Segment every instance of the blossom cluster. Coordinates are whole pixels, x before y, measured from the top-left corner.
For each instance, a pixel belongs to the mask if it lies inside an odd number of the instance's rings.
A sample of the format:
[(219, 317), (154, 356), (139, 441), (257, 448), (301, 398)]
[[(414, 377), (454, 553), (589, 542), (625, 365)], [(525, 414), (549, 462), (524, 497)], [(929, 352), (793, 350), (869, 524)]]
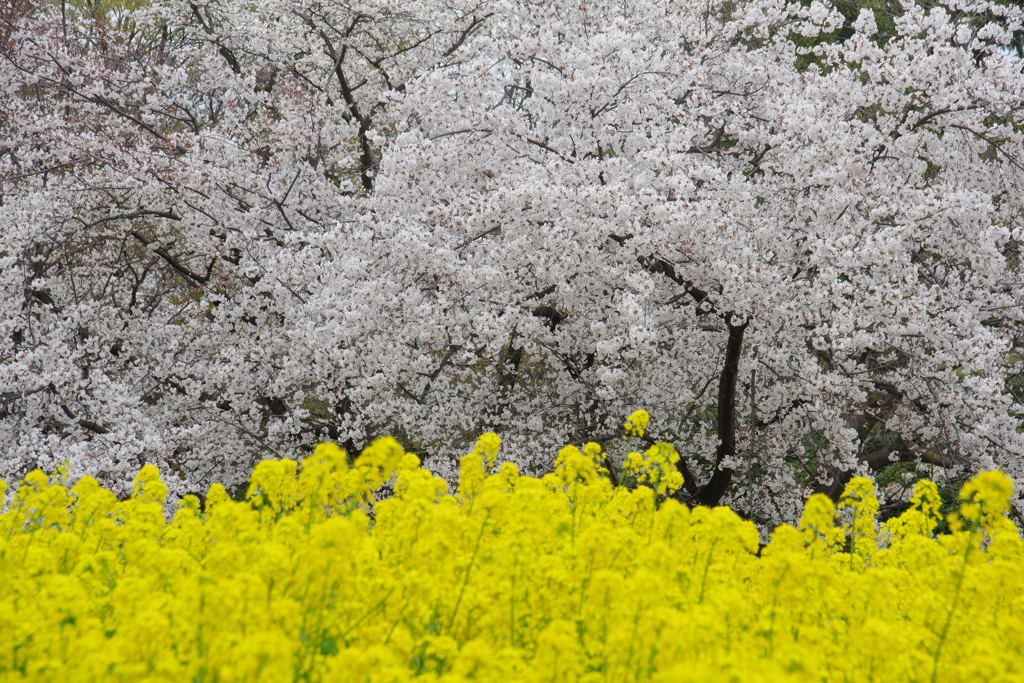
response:
[[(629, 452), (605, 438), (639, 405), (671, 418), (634, 426), (645, 440), (671, 442), (703, 505), (724, 504), (766, 524), (795, 523), (810, 492), (840, 493), (851, 475), (892, 479), (894, 463), (959, 483), (993, 468), (1024, 481), (1024, 221), (1024, 8), (1013, 0), (707, 0), (259, 0), (67, 0), (59, 3), (0, 0), (0, 477), (14, 481), (66, 458), (75, 479), (88, 474), (123, 497), (142, 463), (158, 465), (174, 499), (217, 483), (242, 487), (257, 461), (304, 452), (329, 439), (356, 453), (376, 436), (393, 433), (413, 445), (427, 467), (455, 483), (459, 460), (480, 433), (497, 430), (522, 474), (540, 474), (562, 443), (600, 442), (619, 459)], [(892, 484), (878, 493), (886, 506), (910, 493)]]
[(131, 496), (121, 500), (87, 476), (69, 488), (60, 474), (29, 473), (8, 502), (0, 524), (0, 675), (12, 681), (491, 681), (700, 681), (1019, 680), (1024, 673), (1024, 589), (1019, 578), (1024, 542), (1005, 514), (1013, 485), (998, 471), (983, 472), (963, 488), (947, 534), (934, 533), (940, 519), (937, 488), (922, 480), (906, 513), (882, 524), (871, 481), (855, 477), (838, 507), (820, 494), (809, 500), (798, 527), (780, 525), (764, 547), (754, 526), (726, 507), (692, 509), (646, 485), (613, 486), (602, 474), (599, 446), (562, 449), (555, 472), (540, 478), (523, 476), (513, 463), (496, 464), (499, 439), (488, 433), (464, 459), (455, 493), (389, 437), (375, 442), (350, 464), (345, 451), (323, 443), (305, 460), (267, 460), (255, 469), (245, 501), (234, 501), (216, 484), (203, 501), (187, 496), (169, 522), (163, 508), (167, 488), (151, 464), (140, 469)]

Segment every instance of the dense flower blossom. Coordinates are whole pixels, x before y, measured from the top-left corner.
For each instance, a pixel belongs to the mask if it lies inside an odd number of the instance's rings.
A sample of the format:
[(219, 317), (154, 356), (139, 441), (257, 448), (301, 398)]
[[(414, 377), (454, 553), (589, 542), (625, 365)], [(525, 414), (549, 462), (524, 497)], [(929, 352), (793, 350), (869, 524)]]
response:
[[(151, 464), (139, 470), (131, 497), (121, 500), (87, 476), (68, 489), (64, 475), (31, 472), (17, 488), (0, 520), (0, 678), (11, 681), (408, 681), (732, 681), (1014, 681), (1024, 673), (1024, 588), (1019, 577), (1024, 541), (1005, 515), (1013, 487), (1001, 472), (984, 472), (962, 489), (961, 526), (949, 534), (933, 536), (937, 497), (932, 484), (919, 482), (912, 507), (878, 534), (876, 497), (868, 480), (851, 481), (838, 514), (850, 508), (853, 521), (840, 526), (830, 499), (818, 496), (809, 502), (800, 527), (780, 526), (762, 548), (756, 528), (727, 508), (689, 508), (643, 484), (615, 488), (601, 475), (597, 447), (563, 449), (554, 473), (541, 479), (519, 475), (513, 463), (496, 464), (499, 438), (488, 433), (463, 460), (458, 496), (390, 438), (376, 441), (350, 465), (343, 450), (324, 443), (303, 461), (265, 461), (256, 467), (246, 501), (234, 501), (215, 485), (202, 501), (186, 496), (169, 522), (162, 513), (167, 489)], [(384, 485), (394, 485), (395, 496), (376, 501)]]
[[(66, 460), (74, 478), (89, 474), (123, 498), (143, 463), (159, 465), (174, 500), (218, 482), (239, 498), (257, 462), (272, 457), (285, 477), (290, 459), (329, 439), (354, 452), (388, 433), (454, 485), (461, 456), (481, 432), (499, 432), (520, 475), (541, 476), (563, 444), (599, 444), (612, 470), (655, 442), (672, 444), (687, 502), (730, 506), (762, 525), (797, 522), (812, 491), (837, 502), (853, 477), (875, 478), (881, 506), (902, 505), (922, 475), (951, 490), (984, 469), (1024, 478), (1024, 283), (1024, 72), (1009, 46), (1020, 46), (1022, 7), (1010, 1), (566, 0), (68, 0), (60, 3), (0, 0), (0, 475), (13, 482)], [(265, 471), (259, 498), (268, 509), (284, 509), (299, 492), (273, 489)], [(380, 452), (356, 489), (379, 486), (397, 451)], [(626, 438), (622, 418), (641, 405), (659, 417), (648, 423), (635, 412)]]

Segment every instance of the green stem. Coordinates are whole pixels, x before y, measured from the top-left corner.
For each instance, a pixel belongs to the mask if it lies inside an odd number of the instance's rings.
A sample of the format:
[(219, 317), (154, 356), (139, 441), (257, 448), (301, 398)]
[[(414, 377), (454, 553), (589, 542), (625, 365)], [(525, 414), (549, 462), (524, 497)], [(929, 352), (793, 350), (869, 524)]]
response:
[(718, 539), (716, 538), (712, 543), (705, 566), (702, 578), (701, 588), (698, 601), (698, 604), (702, 604), (704, 598), (707, 578), (713, 555), (713, 552)]
[(467, 567), (453, 611), (446, 630), (451, 631), (453, 625), (462, 601), (470, 575), (476, 559), (489, 518), (489, 514), (483, 521), (469, 564)]
[(951, 626), (952, 620), (958, 601), (961, 590), (965, 579), (969, 555), (973, 545), (975, 530), (972, 528), (969, 533), (968, 539), (964, 553), (964, 560), (959, 573), (952, 602), (944, 624), (939, 636), (939, 638), (933, 658), (933, 669), (931, 679), (931, 683), (936, 683), (937, 678), (938, 666), (942, 648)]
[(339, 639), (347, 643), (347, 636), (371, 615), (379, 609), (384, 606), (387, 600), (394, 591), (396, 587), (392, 587), (380, 600), (371, 607), (339, 636)]

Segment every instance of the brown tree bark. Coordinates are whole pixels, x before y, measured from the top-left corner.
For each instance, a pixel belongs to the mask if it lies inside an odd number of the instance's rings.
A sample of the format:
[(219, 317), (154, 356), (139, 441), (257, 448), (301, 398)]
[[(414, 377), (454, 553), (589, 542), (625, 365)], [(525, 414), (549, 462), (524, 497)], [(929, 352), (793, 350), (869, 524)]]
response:
[(711, 506), (717, 506), (731, 484), (733, 469), (721, 466), (724, 460), (736, 455), (736, 404), (737, 382), (744, 335), (749, 323), (749, 319), (737, 325), (733, 322), (736, 316), (730, 312), (723, 316), (729, 332), (724, 364), (719, 380), (717, 415), (717, 429), (719, 440), (714, 468), (711, 478), (698, 491), (690, 503)]

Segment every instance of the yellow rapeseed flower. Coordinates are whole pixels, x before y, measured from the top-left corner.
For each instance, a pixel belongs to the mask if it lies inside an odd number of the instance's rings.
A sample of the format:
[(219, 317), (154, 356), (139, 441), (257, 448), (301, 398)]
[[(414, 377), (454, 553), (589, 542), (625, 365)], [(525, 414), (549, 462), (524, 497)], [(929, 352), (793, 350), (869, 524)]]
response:
[[(642, 486), (612, 487), (601, 466), (604, 456), (596, 444), (561, 449), (554, 472), (540, 479), (523, 475), (509, 462), (493, 473), (499, 442), (489, 436), (465, 457), (457, 495), (393, 440), (375, 441), (350, 467), (342, 449), (322, 444), (307, 459), (260, 462), (252, 475), (249, 500), (234, 501), (216, 484), (204, 500), (186, 496), (170, 521), (163, 516), (166, 488), (152, 466), (139, 471), (133, 496), (123, 501), (88, 477), (67, 489), (59, 478), (32, 471), (22, 482), (0, 519), (0, 679), (26, 682), (237, 681), (506, 682), (702, 681), (712, 677), (743, 681), (1013, 681), (1024, 668), (1024, 629), (1020, 628), (1024, 542), (1006, 514), (1013, 487), (1000, 473), (983, 473), (962, 488), (958, 529), (935, 535), (940, 499), (933, 483), (919, 482), (908, 510), (877, 533), (878, 502), (870, 479), (852, 479), (838, 507), (822, 494), (809, 498), (798, 529), (782, 525), (762, 549), (757, 528), (727, 507), (690, 507), (659, 495), (680, 484), (675, 450), (663, 443), (626, 459)], [(376, 500), (387, 482), (394, 483), (394, 496)]]
[(647, 427), (650, 418), (649, 413), (645, 410), (641, 409), (634, 412), (628, 417), (624, 427), (626, 435), (641, 437), (643, 436)]

